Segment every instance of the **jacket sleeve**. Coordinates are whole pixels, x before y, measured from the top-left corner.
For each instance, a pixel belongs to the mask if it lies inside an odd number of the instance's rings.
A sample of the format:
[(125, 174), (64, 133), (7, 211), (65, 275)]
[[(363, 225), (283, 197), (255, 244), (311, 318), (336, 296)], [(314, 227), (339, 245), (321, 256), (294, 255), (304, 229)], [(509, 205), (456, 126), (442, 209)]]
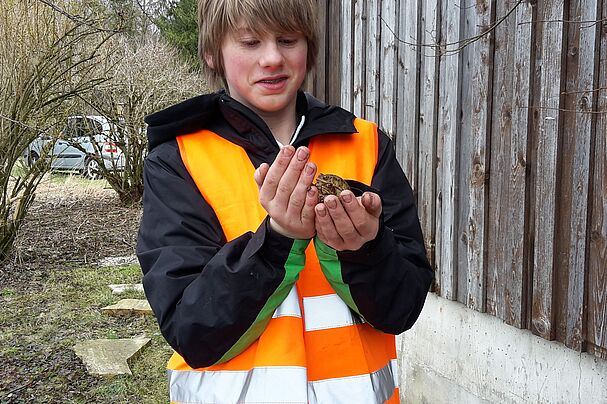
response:
[(227, 243), (215, 213), (199, 192), (181, 160), (176, 142), (171, 141), (155, 147), (147, 157), (144, 172), (143, 215), (138, 236), (137, 254), (142, 268), (145, 293), (156, 316), (162, 333), (173, 349), (179, 353), (191, 367), (196, 368), (224, 362), (240, 353), (261, 335), (277, 307), (284, 299), (296, 281), (305, 262), (305, 251), (308, 241), (293, 240), (271, 231), (267, 219), (253, 232), (246, 233)]
[(363, 245), (358, 251), (336, 251), (315, 238), (315, 246), (323, 272), (343, 301), (374, 327), (386, 333), (398, 334), (410, 328), (419, 316), (433, 278), (433, 272), (427, 259), (422, 233), (411, 187), (397, 160), (392, 143), (386, 135), (380, 132), (378, 161), (369, 191), (378, 192), (382, 200), (382, 216), (377, 237)]

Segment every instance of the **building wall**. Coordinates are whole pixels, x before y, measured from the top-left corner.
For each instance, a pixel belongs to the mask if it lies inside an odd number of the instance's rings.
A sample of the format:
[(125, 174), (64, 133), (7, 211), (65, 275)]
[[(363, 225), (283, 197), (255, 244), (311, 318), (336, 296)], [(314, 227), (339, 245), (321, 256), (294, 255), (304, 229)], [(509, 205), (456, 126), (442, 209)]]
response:
[(398, 340), (402, 403), (467, 403), (607, 403), (607, 361), (585, 353), (575, 352), (558, 342), (548, 341), (534, 335), (528, 330), (523, 330), (507, 325), (498, 318), (466, 308), (463, 304), (429, 294), (422, 314), (413, 328), (400, 336)]
[(321, 39), (318, 66), (306, 87), (322, 99), (353, 111), (357, 115), (376, 122), (394, 141), (397, 157), (414, 190), (429, 258), (435, 270), (435, 294), (465, 304), (468, 308), (495, 316), (517, 329), (527, 329), (547, 340), (557, 340), (576, 352), (585, 351), (607, 360), (607, 143), (607, 0), (538, 1), (534, 0), (460, 0), (328, 0), (318, 2)]

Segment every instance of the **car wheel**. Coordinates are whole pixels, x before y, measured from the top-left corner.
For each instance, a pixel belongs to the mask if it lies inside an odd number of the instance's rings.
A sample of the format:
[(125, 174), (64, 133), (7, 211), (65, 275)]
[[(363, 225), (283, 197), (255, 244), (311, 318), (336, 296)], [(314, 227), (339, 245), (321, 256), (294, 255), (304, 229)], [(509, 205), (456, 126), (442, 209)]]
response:
[(33, 151), (29, 153), (27, 160), (27, 164), (29, 168), (32, 168), (36, 163), (39, 159), (39, 155), (35, 152)]
[(94, 159), (92, 158), (88, 158), (85, 162), (85, 164), (83, 174), (85, 178), (93, 180), (101, 179), (102, 177), (100, 169), (98, 162)]

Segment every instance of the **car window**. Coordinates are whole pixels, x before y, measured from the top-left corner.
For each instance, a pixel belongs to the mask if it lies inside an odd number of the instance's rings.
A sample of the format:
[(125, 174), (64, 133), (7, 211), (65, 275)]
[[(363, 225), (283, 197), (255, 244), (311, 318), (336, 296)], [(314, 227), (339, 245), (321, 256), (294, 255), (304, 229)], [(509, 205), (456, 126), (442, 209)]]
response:
[(66, 139), (88, 136), (94, 136), (103, 133), (103, 128), (101, 123), (96, 120), (90, 118), (80, 117), (78, 118), (73, 118), (69, 119), (67, 124), (63, 132)]

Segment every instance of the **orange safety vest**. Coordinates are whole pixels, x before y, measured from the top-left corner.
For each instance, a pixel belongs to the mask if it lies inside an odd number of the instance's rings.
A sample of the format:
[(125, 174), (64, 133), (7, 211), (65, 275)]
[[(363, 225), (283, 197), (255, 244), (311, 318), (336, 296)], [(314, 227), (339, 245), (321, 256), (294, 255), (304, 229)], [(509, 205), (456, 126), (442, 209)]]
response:
[[(376, 330), (350, 309), (332, 288), (320, 266), (314, 243), (310, 242), (306, 250), (305, 265), (295, 286), (277, 309), (260, 338), (228, 362), (193, 370), (176, 351), (168, 364), (171, 403), (399, 403), (395, 337)], [(253, 178), (254, 168), (244, 149), (208, 130), (177, 137), (182, 160), (204, 198), (215, 211), (228, 242), (248, 231), (255, 231), (267, 215), (258, 200), (258, 190)], [(357, 118), (354, 122), (358, 133), (316, 136), (309, 142), (310, 158), (318, 167), (318, 172), (331, 173), (370, 185), (377, 161), (377, 126)]]

